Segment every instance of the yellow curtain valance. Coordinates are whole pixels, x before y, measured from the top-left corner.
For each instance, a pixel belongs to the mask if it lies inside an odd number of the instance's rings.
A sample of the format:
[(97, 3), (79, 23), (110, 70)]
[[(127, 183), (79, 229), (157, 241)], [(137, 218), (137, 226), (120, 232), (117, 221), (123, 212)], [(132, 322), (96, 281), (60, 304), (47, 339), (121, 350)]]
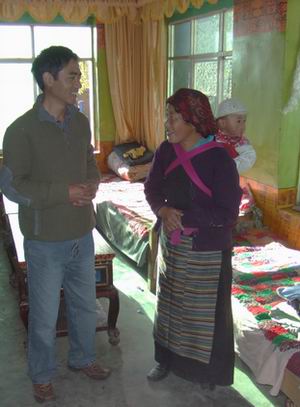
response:
[(203, 5), (205, 1), (211, 4), (216, 4), (219, 0), (13, 0), (0, 0), (0, 21), (13, 22), (19, 20), (25, 12), (29, 13), (36, 21), (46, 23), (53, 21), (57, 15), (61, 15), (67, 23), (82, 23), (91, 15), (95, 16), (97, 21), (105, 23), (112, 23), (118, 20), (120, 17), (127, 16), (130, 21), (137, 22), (162, 19), (165, 16), (170, 18), (177, 9), (180, 13), (184, 13), (190, 5), (199, 8)]

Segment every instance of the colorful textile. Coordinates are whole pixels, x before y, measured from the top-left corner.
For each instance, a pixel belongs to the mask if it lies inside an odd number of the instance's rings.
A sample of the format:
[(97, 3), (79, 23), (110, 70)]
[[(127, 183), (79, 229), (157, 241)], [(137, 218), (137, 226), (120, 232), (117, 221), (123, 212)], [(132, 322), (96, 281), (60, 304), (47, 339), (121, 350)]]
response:
[(254, 279), (254, 282), (272, 279), (280, 279), (289, 276), (293, 277), (299, 272), (300, 274), (300, 251), (290, 249), (277, 242), (272, 242), (263, 246), (249, 246), (235, 247), (233, 260), (234, 278), (237, 283), (242, 281)]
[(228, 135), (227, 135), (224, 133), (219, 129), (216, 134), (216, 141), (222, 143), (236, 147), (250, 144), (249, 140), (244, 136), (240, 137), (235, 137)]
[(123, 180), (113, 174), (105, 174), (101, 179), (101, 180), (95, 201), (95, 205), (106, 201), (111, 203), (124, 217), (124, 220), (128, 226), (131, 232), (141, 238), (147, 236), (156, 218), (151, 209), (144, 196), (144, 186), (142, 182), (131, 183)]
[(161, 251), (159, 255), (159, 283), (157, 309), (154, 331), (154, 338), (159, 344), (180, 356), (196, 360), (205, 363), (209, 363), (214, 336), (215, 312), (222, 256), (222, 251), (196, 252), (192, 250), (192, 238), (183, 236), (180, 245), (174, 246), (166, 242), (160, 246)]
[(210, 105), (209, 101), (206, 95), (196, 90), (183, 88), (176, 91), (174, 95), (168, 98), (166, 102), (174, 107), (176, 111), (182, 115), (183, 120), (193, 125), (196, 129), (196, 130), (202, 137), (206, 137), (211, 134), (215, 134), (217, 128), (216, 124)]
[(272, 317), (272, 311), (282, 300), (278, 295), (276, 291), (280, 286), (293, 286), (300, 281), (300, 251), (290, 249), (277, 242), (273, 242), (268, 244), (260, 246), (238, 246), (234, 248), (233, 262), (233, 282), (232, 293), (255, 317), (259, 326), (263, 331), (266, 338), (268, 339), (282, 351), (293, 348), (300, 348), (300, 343), (298, 340), (298, 332), (287, 325), (280, 324), (278, 321), (274, 321)]
[(150, 247), (149, 234), (155, 222), (156, 218), (145, 199), (144, 192), (144, 186), (142, 182), (137, 182), (133, 183), (121, 179), (113, 174), (105, 174), (101, 179), (96, 198), (94, 201), (96, 215), (97, 229), (109, 242), (112, 247), (134, 262), (138, 267), (144, 267), (148, 259), (149, 247)]

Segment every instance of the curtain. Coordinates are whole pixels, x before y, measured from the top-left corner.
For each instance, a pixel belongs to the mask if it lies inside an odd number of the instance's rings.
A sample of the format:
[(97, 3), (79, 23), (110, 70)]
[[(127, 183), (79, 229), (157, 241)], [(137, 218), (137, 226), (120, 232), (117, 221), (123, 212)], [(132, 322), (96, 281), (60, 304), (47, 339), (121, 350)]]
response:
[(124, 17), (115, 23), (105, 26), (106, 47), (108, 71), (112, 102), (116, 125), (116, 143), (120, 143), (133, 140), (139, 141), (152, 150), (156, 148), (164, 138), (164, 128), (163, 124), (166, 78), (166, 28), (164, 20), (154, 21), (147, 21), (139, 25), (131, 23), (128, 18)]
[(177, 10), (181, 13), (184, 13), (190, 5), (199, 8), (203, 5), (205, 1), (211, 4), (216, 4), (218, 0), (13, 0), (0, 0), (0, 20), (5, 21), (16, 21), (21, 18), (25, 12), (29, 13), (36, 21), (45, 23), (50, 22), (59, 14), (69, 23), (83, 23), (90, 15), (94, 15), (99, 22), (108, 23), (112, 23), (126, 15), (130, 21), (138, 22), (163, 19), (164, 16), (169, 17)]

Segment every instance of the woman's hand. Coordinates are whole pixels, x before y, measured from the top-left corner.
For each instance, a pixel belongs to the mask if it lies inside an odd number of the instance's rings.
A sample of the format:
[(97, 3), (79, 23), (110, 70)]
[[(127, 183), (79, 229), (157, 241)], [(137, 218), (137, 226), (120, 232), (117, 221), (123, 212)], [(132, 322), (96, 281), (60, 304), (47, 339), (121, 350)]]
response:
[(177, 229), (183, 229), (183, 227), (181, 221), (181, 217), (183, 216), (183, 212), (174, 208), (164, 206), (159, 209), (158, 214), (161, 217), (164, 231), (168, 234), (172, 232)]

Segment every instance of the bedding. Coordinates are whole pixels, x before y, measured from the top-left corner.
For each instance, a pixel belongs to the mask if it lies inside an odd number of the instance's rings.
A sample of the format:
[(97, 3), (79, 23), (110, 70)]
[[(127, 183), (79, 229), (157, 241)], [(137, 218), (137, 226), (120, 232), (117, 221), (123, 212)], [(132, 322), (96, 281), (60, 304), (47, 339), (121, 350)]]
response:
[(113, 247), (131, 260), (139, 267), (143, 267), (147, 262), (147, 258), (150, 248), (149, 238), (152, 232), (152, 227), (156, 218), (146, 200), (144, 194), (144, 186), (142, 182), (131, 183), (131, 182), (122, 180), (113, 174), (105, 174), (101, 180), (95, 201), (96, 223), (96, 227), (100, 233)]
[(153, 153), (145, 147), (140, 144), (141, 143), (135, 142), (128, 142), (130, 143), (125, 143), (113, 146), (113, 152), (115, 152), (124, 162), (130, 166), (145, 164), (151, 162), (153, 158)]
[(300, 252), (286, 247), (265, 229), (260, 231), (250, 230), (243, 235), (236, 236), (236, 245), (233, 252), (233, 277), (232, 298), (236, 351), (239, 356), (252, 370), (258, 383), (271, 385), (270, 395), (277, 395), (281, 387), (286, 368), (299, 377), (300, 353), (300, 319), (295, 309), (276, 293), (276, 288), (292, 286), (300, 282)]
[(151, 162), (134, 166), (130, 166), (113, 151), (112, 151), (107, 158), (107, 162), (109, 169), (113, 171), (116, 175), (123, 179), (131, 182), (135, 182), (139, 180), (145, 179), (148, 174), (151, 166)]

